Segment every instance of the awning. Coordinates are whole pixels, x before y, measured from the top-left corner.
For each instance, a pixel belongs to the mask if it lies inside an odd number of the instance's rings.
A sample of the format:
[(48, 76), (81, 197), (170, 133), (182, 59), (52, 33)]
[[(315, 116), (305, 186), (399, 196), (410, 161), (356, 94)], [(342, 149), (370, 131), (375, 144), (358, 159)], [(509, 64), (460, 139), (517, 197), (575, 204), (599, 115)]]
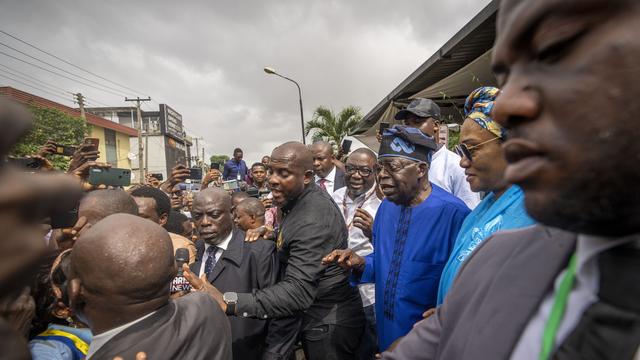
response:
[(386, 96), (371, 110), (362, 119), (355, 132), (364, 143), (376, 149), (375, 133), (381, 121), (390, 122), (394, 114), (414, 97), (419, 96), (431, 98), (441, 106), (443, 116), (453, 122), (458, 122), (462, 120), (460, 114), (464, 100), (470, 91), (482, 85), (491, 85), (496, 84), (489, 67), (490, 54), (495, 38), (495, 23), (499, 0), (493, 0), (436, 52)]

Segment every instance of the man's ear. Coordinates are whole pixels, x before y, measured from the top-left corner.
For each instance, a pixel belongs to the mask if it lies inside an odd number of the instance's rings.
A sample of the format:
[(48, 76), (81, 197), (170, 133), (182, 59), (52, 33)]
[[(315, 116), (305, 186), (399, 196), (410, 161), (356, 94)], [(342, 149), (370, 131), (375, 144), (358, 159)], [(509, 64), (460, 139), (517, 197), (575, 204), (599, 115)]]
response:
[(81, 280), (78, 278), (74, 278), (68, 281), (67, 288), (69, 299), (69, 308), (75, 309), (78, 303), (82, 302), (81, 293)]
[(162, 214), (159, 219), (159, 225), (163, 226), (166, 225), (166, 224), (168, 220), (168, 214), (164, 213), (166, 214)]
[(430, 165), (428, 163), (424, 162), (420, 162), (418, 165), (419, 172), (419, 176), (420, 178), (425, 177), (428, 182), (428, 173)]
[(313, 170), (306, 170), (304, 174), (304, 184), (305, 186), (313, 182), (314, 182), (314, 174)]

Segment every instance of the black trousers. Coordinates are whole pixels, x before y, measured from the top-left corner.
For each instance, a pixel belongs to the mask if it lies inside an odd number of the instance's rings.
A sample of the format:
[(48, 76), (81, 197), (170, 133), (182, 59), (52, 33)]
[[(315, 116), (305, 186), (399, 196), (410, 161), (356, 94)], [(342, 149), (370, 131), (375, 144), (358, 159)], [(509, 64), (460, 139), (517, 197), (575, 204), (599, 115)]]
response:
[(357, 327), (348, 327), (326, 324), (314, 327), (303, 331), (301, 335), (301, 339), (304, 353), (307, 360), (350, 360), (355, 359), (363, 332), (363, 326)]

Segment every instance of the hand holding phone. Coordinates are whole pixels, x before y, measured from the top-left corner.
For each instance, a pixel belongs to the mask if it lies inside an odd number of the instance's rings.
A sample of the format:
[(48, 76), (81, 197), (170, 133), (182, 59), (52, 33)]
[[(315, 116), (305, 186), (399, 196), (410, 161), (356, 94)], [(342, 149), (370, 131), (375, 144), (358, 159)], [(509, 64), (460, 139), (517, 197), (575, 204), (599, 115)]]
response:
[(88, 180), (89, 184), (96, 186), (101, 185), (116, 187), (122, 187), (131, 185), (131, 169), (113, 168), (89, 168), (89, 173)]

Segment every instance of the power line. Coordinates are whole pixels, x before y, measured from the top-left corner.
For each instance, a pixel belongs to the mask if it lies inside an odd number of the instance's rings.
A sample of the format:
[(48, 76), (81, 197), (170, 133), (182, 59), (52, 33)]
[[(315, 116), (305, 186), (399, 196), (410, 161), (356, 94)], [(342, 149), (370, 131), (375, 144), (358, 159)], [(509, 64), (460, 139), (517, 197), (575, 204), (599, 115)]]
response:
[(25, 63), (45, 71), (49, 72), (53, 74), (70, 80), (101, 91), (120, 97), (122, 96), (120, 94), (94, 86), (78, 80), (74, 79), (62, 74), (60, 74), (51, 70), (32, 63), (1, 51), (0, 50), (0, 54), (1, 54), (14, 59)]
[(50, 56), (71, 66), (94, 76), (110, 83), (116, 85), (133, 92), (140, 94), (144, 94), (144, 92), (138, 91), (136, 90), (116, 82), (110, 80), (93, 72), (92, 72), (74, 64), (57, 56), (38, 47), (28, 42), (17, 37), (2, 30), (0, 30), (0, 34), (1, 33), (14, 39), (39, 51)]
[[(5, 68), (9, 70), (0, 69), (0, 71), (9, 73), (9, 74), (34, 83), (40, 85), (46, 86), (54, 90), (58, 91), (58, 90), (66, 94), (70, 94), (75, 95), (75, 93), (55, 85), (50, 84), (39, 79), (14, 69), (3, 64), (0, 64), (0, 66)], [(102, 106), (109, 106), (95, 99), (84, 96), (84, 98), (90, 100), (91, 103), (98, 104)]]
[[(30, 58), (35, 60), (68, 74), (90, 82), (102, 87), (109, 89), (113, 91), (122, 91), (119, 89), (113, 88), (99, 83), (95, 81), (79, 75), (75, 74), (64, 69), (51, 64), (47, 62), (36, 57), (30, 55), (20, 50), (0, 42), (0, 45), (8, 48)], [(124, 96), (121, 92), (118, 96)]]
[(66, 99), (59, 95), (55, 93), (49, 91), (24, 82), (6, 75), (2, 74), (0, 74), (0, 76), (24, 85), (38, 90), (59, 98), (69, 102), (73, 102), (72, 100)]
[(91, 100), (88, 102), (100, 105), (106, 107), (110, 107), (110, 105), (105, 104), (96, 100), (85, 96), (85, 99)]
[[(46, 86), (52, 89), (57, 91), (61, 91), (66, 94), (70, 94), (75, 95), (75, 93), (55, 85), (48, 83), (37, 78), (12, 68), (1, 63), (0, 66), (5, 68), (9, 70), (0, 69), (0, 71), (6, 72), (12, 75), (12, 76), (16, 76), (20, 78), (34, 83), (40, 85)], [(102, 106), (109, 107), (109, 105), (103, 103), (95, 99), (84, 96), (84, 98), (90, 100), (89, 102)]]
[(25, 80), (25, 81), (29, 81), (41, 85), (46, 86), (56, 91), (62, 91), (63, 93), (67, 93), (72, 94), (72, 92), (57, 86), (48, 83), (38, 79), (34, 77), (11, 68), (1, 63), (0, 66), (1, 66), (9, 70), (0, 69), (2, 71)]

